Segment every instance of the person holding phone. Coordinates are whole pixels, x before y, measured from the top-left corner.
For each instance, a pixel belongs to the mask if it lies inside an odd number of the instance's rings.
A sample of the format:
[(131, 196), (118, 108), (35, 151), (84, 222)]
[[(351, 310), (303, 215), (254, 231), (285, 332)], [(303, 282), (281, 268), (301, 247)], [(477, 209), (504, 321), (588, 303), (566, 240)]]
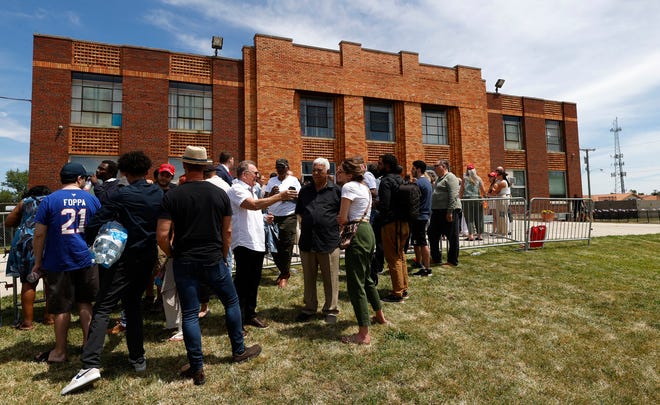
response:
[[(274, 203), (269, 209), (269, 213), (273, 215), (275, 223), (278, 227), (279, 231), (279, 238), (277, 242), (277, 253), (273, 252), (273, 259), (280, 273), (277, 279), (277, 284), (279, 288), (286, 288), (290, 275), (290, 267), (297, 231), (297, 220), (295, 215), (296, 199)], [(297, 178), (290, 174), (288, 159), (281, 158), (276, 160), (276, 166), (277, 176), (271, 177), (265, 188), (265, 197), (273, 196), (284, 190), (293, 190), (298, 191), (301, 189), (301, 185)]]

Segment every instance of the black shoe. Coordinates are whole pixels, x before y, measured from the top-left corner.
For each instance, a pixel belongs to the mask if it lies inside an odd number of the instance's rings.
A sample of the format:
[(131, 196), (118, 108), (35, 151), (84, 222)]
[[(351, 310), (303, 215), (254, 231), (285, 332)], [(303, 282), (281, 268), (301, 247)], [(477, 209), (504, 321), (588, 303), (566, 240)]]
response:
[(418, 271), (412, 274), (412, 276), (416, 276), (427, 277), (432, 275), (432, 271), (431, 269), (427, 269), (423, 268)]
[(180, 372), (180, 376), (184, 378), (192, 378), (194, 385), (201, 385), (205, 384), (205, 377), (204, 373), (203, 368), (197, 371), (193, 372), (191, 369), (189, 363), (188, 365), (183, 366)]
[(262, 349), (260, 345), (256, 344), (250, 347), (246, 347), (243, 353), (239, 354), (234, 354), (232, 357), (232, 361), (235, 363), (239, 363), (250, 359), (257, 356), (261, 353)]
[(404, 300), (403, 297), (400, 297), (392, 293), (388, 295), (382, 298), (381, 297), (381, 301), (393, 303), (403, 303)]
[(410, 296), (409, 292), (406, 289), (402, 294), (402, 299), (404, 300), (408, 300), (406, 299), (410, 298)]
[(303, 312), (301, 312), (296, 318), (295, 320), (298, 322), (307, 322), (313, 318), (314, 316), (314, 314), (310, 314)]

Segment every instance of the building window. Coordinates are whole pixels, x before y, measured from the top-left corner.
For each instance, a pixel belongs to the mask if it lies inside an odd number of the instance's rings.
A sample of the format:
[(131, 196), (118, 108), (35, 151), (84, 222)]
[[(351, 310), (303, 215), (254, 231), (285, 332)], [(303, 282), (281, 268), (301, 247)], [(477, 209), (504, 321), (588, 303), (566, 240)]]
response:
[(447, 145), (448, 143), (447, 115), (445, 111), (440, 111), (422, 110), (422, 124), (423, 144), (432, 144)]
[(505, 145), (505, 149), (521, 150), (523, 147), (521, 125), (520, 117), (510, 116), (504, 116), (503, 119), (504, 129)]
[(72, 72), (72, 93), (71, 116), (71, 124), (85, 125), (107, 127), (120, 127), (122, 122), (122, 77), (86, 73)]
[(564, 171), (549, 171), (549, 194), (550, 198), (567, 198), (566, 185), (566, 177)]
[(525, 171), (521, 170), (510, 170), (512, 171), (507, 171), (508, 179), (510, 183), (512, 197), (520, 197), (525, 199), (527, 198), (526, 187), (526, 175)]
[(169, 92), (169, 128), (173, 130), (185, 130), (208, 131), (212, 131), (212, 93), (211, 86), (183, 83), (171, 82)]
[(560, 122), (552, 120), (546, 120), (546, 128), (547, 150), (550, 152), (564, 152), (563, 144), (563, 140)]
[[(312, 182), (313, 180), (312, 174), (313, 168), (313, 161), (302, 161), (301, 174), (302, 172), (302, 183), (304, 184), (308, 182)], [(332, 175), (332, 180), (334, 184), (335, 181), (335, 175), (336, 165), (334, 162), (330, 162), (330, 168), (328, 172), (329, 175)]]
[(95, 173), (97, 168), (103, 160), (112, 160), (117, 162), (119, 156), (101, 156), (93, 155), (95, 156), (85, 155), (69, 155), (69, 162), (74, 163), (78, 163), (82, 165), (86, 170), (88, 174)]
[(334, 127), (334, 116), (333, 99), (329, 97), (301, 97), (300, 106), (300, 123), (303, 136), (314, 137), (335, 138)]
[(375, 103), (365, 104), (365, 114), (366, 136), (366, 140), (383, 141), (394, 142), (393, 121), (393, 109), (391, 104)]

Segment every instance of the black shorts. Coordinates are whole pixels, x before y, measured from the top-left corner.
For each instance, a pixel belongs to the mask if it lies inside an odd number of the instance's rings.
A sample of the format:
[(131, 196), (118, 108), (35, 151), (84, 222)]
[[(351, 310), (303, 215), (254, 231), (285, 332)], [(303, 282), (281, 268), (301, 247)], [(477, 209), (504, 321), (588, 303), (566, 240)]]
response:
[(98, 267), (96, 265), (86, 268), (72, 271), (56, 272), (47, 272), (47, 283), (48, 287), (47, 302), (49, 313), (54, 314), (59, 314), (71, 312), (75, 303), (86, 303), (91, 304), (95, 300), (99, 288)]
[(409, 222), (410, 229), (411, 245), (416, 246), (427, 246), (427, 228), (430, 220), (417, 220)]

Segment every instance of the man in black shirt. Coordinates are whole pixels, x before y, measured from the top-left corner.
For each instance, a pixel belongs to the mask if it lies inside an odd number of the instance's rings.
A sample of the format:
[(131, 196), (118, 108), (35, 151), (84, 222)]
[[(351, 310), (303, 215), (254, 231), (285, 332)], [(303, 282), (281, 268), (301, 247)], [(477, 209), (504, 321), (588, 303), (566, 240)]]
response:
[(143, 341), (143, 320), (140, 303), (140, 299), (155, 262), (157, 254), (156, 241), (156, 225), (163, 193), (157, 185), (148, 183), (145, 178), (152, 163), (150, 159), (141, 151), (124, 153), (118, 160), (118, 168), (125, 176), (130, 185), (120, 188), (97, 212), (86, 227), (85, 235), (88, 243), (92, 243), (101, 226), (108, 221), (117, 220), (126, 228), (128, 236), (124, 250), (118, 261), (109, 268), (99, 271), (100, 284), (88, 337), (81, 356), (83, 367), (79, 372), (62, 391), (63, 395), (78, 389), (100, 378), (101, 356), (110, 315), (121, 298), (125, 309), (127, 322), (126, 338), (129, 354), (129, 363), (137, 373), (146, 370)]
[[(231, 229), (232, 209), (226, 192), (209, 182), (204, 181), (203, 170), (209, 163), (205, 147), (187, 146), (182, 159), (186, 175), (186, 182), (169, 191), (163, 199), (157, 233), (158, 244), (168, 257), (173, 257), (173, 271), (182, 310), (182, 329), (189, 363), (181, 369), (181, 376), (192, 379), (195, 385), (204, 384), (205, 380), (199, 319), (199, 304), (198, 292), (200, 283), (206, 284), (217, 294), (224, 306), (227, 331), (231, 342), (233, 362), (242, 362), (258, 355), (261, 351), (261, 346), (255, 345), (245, 348), (239, 301), (227, 261), (228, 253), (231, 242)], [(174, 230), (173, 240), (170, 245), (170, 233)]]
[(299, 192), (295, 212), (301, 222), (301, 234), (299, 240), (299, 245), (302, 262), (304, 281), (304, 301), (305, 307), (296, 319), (301, 322), (309, 321), (316, 312), (318, 305), (316, 285), (317, 275), (320, 267), (322, 276), (325, 295), (325, 302), (322, 309), (327, 323), (336, 323), (338, 311), (339, 235), (339, 229), (337, 221), (341, 200), (341, 189), (335, 184), (328, 180), (328, 172), (330, 165), (326, 158), (318, 158), (313, 162), (312, 183), (304, 185)]
[(98, 198), (102, 205), (107, 202), (118, 192), (119, 188), (123, 186), (116, 177), (118, 173), (118, 167), (117, 163), (111, 160), (103, 160), (97, 168), (95, 175), (91, 176), (90, 180), (92, 184), (95, 196)]

